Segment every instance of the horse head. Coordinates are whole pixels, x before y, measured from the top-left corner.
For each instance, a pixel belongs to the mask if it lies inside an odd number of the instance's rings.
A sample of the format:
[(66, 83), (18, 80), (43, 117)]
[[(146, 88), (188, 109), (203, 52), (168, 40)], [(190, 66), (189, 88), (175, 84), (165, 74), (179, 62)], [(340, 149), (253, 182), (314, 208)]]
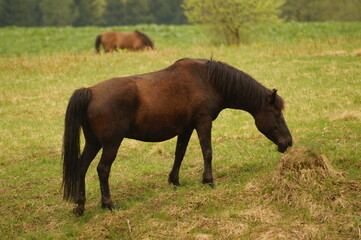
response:
[(277, 90), (274, 89), (271, 93), (268, 94), (266, 102), (255, 115), (254, 113), (255, 123), (259, 131), (262, 133), (275, 144), (278, 146), (278, 151), (284, 153), (290, 145), (291, 147), (293, 143), (292, 137), (286, 123), (282, 113), (283, 105), (283, 101), (277, 94)]

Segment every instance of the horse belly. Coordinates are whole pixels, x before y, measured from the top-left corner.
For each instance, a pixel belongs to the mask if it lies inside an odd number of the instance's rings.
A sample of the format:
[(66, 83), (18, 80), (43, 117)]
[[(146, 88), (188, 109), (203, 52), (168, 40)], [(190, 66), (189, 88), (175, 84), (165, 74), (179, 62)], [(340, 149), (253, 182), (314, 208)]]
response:
[(128, 133), (126, 137), (143, 141), (152, 142), (158, 142), (167, 140), (172, 138), (178, 135), (186, 129), (190, 124), (190, 116), (187, 114), (176, 113), (166, 114), (156, 114), (152, 113), (154, 114), (149, 114), (138, 117)]

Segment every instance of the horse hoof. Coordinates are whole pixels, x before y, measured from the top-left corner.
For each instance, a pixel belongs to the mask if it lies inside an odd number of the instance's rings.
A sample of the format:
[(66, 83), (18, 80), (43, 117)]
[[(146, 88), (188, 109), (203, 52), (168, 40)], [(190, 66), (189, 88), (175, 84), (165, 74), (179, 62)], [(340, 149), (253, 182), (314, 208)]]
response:
[(116, 209), (115, 205), (111, 202), (112, 203), (102, 203), (102, 208), (105, 209), (106, 208), (110, 210), (111, 211), (115, 210)]
[(201, 183), (206, 184), (212, 188), (213, 189), (215, 189), (216, 186), (214, 182), (213, 181), (207, 182), (209, 181), (204, 181)]
[(176, 188), (181, 186), (181, 185), (178, 180), (168, 180), (168, 183), (171, 184)]
[(173, 184), (173, 189), (176, 190), (182, 186), (179, 184)]
[(82, 216), (84, 213), (84, 207), (82, 207), (76, 206), (78, 207), (74, 207), (73, 210), (74, 215), (78, 216)]

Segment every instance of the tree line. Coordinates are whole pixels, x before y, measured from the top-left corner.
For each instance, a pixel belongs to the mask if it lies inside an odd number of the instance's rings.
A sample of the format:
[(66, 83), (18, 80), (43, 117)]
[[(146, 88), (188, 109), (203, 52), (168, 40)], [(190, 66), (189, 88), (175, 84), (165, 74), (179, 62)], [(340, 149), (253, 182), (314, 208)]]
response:
[[(185, 0), (60, 0), (0, 0), (0, 26), (16, 25), (17, 26), (77, 26), (94, 25), (101, 26), (145, 24), (183, 24), (187, 23), (187, 19), (185, 15), (184, 4)], [(361, 0), (285, 0), (281, 6), (277, 5), (279, 8), (279, 14), (283, 19), (297, 21), (361, 21)], [(230, 0), (231, 4), (252, 4), (254, 0)], [(203, 2), (207, 0), (199, 0), (199, 2)]]
[(300, 21), (361, 21), (361, 0), (287, 0), (281, 8), (281, 17), (283, 17), (287, 20)]
[(124, 25), (131, 25), (144, 23), (151, 24), (183, 24), (187, 22), (181, 6), (181, 0), (24, 0), (0, 0), (0, 26), (16, 25), (17, 26), (79, 26), (94, 25), (101, 26)]

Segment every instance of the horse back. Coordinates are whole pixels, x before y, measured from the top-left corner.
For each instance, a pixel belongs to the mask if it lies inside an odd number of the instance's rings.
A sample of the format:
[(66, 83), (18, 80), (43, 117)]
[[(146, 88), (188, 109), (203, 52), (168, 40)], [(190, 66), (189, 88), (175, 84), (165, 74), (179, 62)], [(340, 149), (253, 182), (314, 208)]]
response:
[(122, 49), (140, 50), (144, 48), (145, 47), (144, 45), (143, 38), (139, 36), (136, 32), (131, 32), (133, 33), (127, 33), (121, 34), (121, 36), (119, 40), (119, 44), (118, 47)]
[(97, 52), (99, 52), (100, 40), (106, 53), (114, 50), (118, 48), (123, 49), (138, 50), (147, 49), (154, 49), (153, 43), (146, 35), (142, 33), (137, 31), (129, 33), (125, 33), (113, 31), (107, 31), (98, 36), (95, 43)]

